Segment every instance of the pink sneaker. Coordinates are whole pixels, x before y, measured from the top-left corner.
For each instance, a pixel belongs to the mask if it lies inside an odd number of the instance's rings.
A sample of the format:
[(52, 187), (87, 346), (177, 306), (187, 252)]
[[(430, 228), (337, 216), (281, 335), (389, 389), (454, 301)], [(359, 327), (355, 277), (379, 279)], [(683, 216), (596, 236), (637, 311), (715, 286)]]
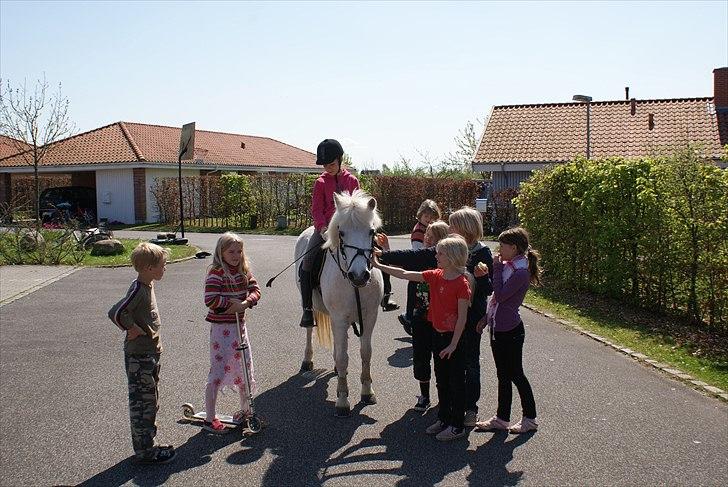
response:
[(204, 430), (214, 434), (225, 434), (229, 432), (225, 425), (217, 417), (211, 422), (205, 421), (203, 428)]
[(509, 428), (509, 423), (496, 416), (494, 416), (487, 420), (476, 422), (475, 425), (476, 429), (480, 431), (492, 431), (496, 430), (503, 431), (507, 431)]
[(537, 431), (538, 427), (538, 423), (534, 419), (528, 418), (524, 416), (521, 420), (509, 428), (509, 432), (513, 434), (520, 434), (529, 432), (533, 431)]

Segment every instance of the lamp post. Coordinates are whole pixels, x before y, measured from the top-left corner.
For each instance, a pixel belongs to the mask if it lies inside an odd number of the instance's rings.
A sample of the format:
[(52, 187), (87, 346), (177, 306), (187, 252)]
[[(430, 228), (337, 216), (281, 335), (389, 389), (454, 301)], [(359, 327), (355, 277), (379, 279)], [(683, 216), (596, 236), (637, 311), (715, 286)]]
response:
[(592, 96), (580, 95), (574, 95), (572, 99), (574, 101), (585, 103), (587, 108), (586, 125), (587, 136), (586, 143), (586, 158), (590, 160), (590, 105), (592, 100)]

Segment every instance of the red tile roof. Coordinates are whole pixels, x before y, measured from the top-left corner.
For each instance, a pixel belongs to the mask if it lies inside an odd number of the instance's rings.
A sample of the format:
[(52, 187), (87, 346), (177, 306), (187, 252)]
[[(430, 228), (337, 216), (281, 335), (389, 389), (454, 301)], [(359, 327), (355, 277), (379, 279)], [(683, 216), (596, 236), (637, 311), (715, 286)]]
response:
[[(676, 146), (683, 146), (688, 142), (702, 145), (709, 157), (720, 158), (724, 152), (723, 145), (728, 143), (728, 113), (717, 113), (711, 98), (690, 98), (692, 99), (636, 100), (633, 113), (630, 100), (618, 101), (592, 102), (590, 119), (591, 141), (591, 157), (598, 158), (613, 156), (636, 157), (664, 151)], [(586, 152), (586, 103), (564, 103), (494, 107), (472, 164), (529, 163), (566, 162)], [(654, 123), (650, 129), (650, 113)]]
[(0, 135), (0, 159), (13, 155), (18, 153), (20, 147), (20, 150), (27, 150), (29, 147), (23, 142), (6, 136)]
[[(71, 166), (139, 162), (177, 164), (181, 128), (125, 122), (117, 122), (112, 124), (59, 141), (47, 151), (43, 165)], [(249, 166), (252, 170), (259, 167), (289, 169), (310, 169), (315, 172), (321, 171), (315, 164), (315, 154), (269, 138), (200, 130), (195, 130), (195, 161), (183, 161), (183, 165), (206, 166)], [(11, 167), (25, 165), (20, 156), (10, 157), (0, 155), (0, 167)]]

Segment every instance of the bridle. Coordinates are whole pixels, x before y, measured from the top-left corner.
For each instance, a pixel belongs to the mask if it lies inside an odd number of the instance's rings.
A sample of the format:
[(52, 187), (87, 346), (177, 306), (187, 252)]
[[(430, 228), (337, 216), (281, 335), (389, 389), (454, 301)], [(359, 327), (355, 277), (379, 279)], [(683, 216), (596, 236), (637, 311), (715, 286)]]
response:
[[(356, 258), (361, 256), (366, 260), (367, 270), (371, 271), (373, 263), (373, 250), (375, 245), (374, 234), (375, 234), (374, 229), (370, 229), (371, 239), (371, 244), (369, 248), (362, 248), (355, 246), (346, 244), (344, 241), (344, 234), (340, 231), (338, 232), (339, 240), (339, 244), (337, 248), (337, 252), (334, 258), (343, 277), (349, 281), (352, 286), (356, 287), (349, 277), (349, 272)], [(356, 254), (349, 261), (345, 251), (347, 248), (355, 250)], [(334, 256), (333, 251), (329, 249), (333, 257)], [(346, 268), (345, 270), (342, 266), (342, 261)]]
[[(362, 248), (346, 244), (343, 237), (343, 232), (338, 231), (339, 241), (335, 257), (331, 247), (329, 250), (339, 269), (342, 275), (354, 288), (359, 322), (358, 328), (356, 322), (351, 323), (354, 333), (357, 337), (361, 337), (363, 332), (363, 322), (359, 289), (351, 280), (349, 276), (349, 272), (356, 258), (360, 256), (364, 258), (367, 266), (367, 270), (371, 271), (373, 262), (373, 251), (375, 244), (374, 237), (375, 233), (374, 229), (370, 229), (371, 239), (371, 244), (369, 248)], [(349, 261), (345, 251), (347, 248), (357, 251), (353, 258)], [(342, 267), (342, 259), (346, 267), (346, 271)]]

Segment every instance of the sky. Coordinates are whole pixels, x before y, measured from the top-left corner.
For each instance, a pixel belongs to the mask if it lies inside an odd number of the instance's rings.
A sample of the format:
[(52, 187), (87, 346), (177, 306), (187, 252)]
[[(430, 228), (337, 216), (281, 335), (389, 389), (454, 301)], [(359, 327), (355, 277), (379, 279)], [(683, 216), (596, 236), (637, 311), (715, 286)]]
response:
[(51, 86), (61, 83), (77, 133), (119, 121), (179, 126), (195, 120), (197, 129), (270, 137), (313, 152), (323, 138), (338, 138), (358, 169), (373, 169), (405, 159), (417, 166), (425, 159), (435, 161), (456, 150), (454, 139), (469, 121), (486, 120), (494, 105), (569, 102), (574, 94), (590, 95), (596, 101), (624, 99), (624, 87), (629, 85), (631, 98), (648, 99), (713, 96), (713, 68), (728, 66), (728, 1), (661, 2), (334, 2), (128, 2), (0, 1), (0, 76), (5, 84), (31, 83), (44, 76)]

